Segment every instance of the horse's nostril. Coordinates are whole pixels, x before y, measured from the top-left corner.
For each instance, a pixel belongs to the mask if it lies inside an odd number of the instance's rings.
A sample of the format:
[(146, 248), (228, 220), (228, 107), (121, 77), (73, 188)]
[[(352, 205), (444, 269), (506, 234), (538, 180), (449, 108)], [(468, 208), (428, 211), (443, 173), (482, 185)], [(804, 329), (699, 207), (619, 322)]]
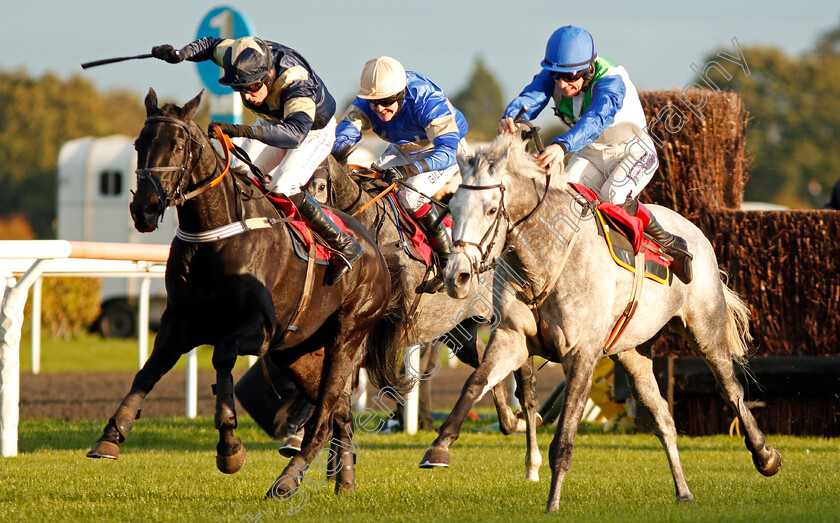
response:
[(466, 272), (463, 272), (458, 274), (456, 278), (456, 284), (458, 287), (462, 287), (466, 286), (469, 282), (471, 277), (470, 273)]

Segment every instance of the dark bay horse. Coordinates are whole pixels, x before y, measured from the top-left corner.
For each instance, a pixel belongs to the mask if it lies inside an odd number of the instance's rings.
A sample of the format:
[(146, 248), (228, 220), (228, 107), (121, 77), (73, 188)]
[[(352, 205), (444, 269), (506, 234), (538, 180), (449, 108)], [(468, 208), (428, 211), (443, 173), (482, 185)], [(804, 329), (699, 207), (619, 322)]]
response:
[(285, 370), (315, 406), (300, 455), (294, 457), (268, 493), (282, 497), (296, 490), (304, 472), (333, 432), (332, 470), (336, 472), (336, 489), (353, 489), (352, 420), (347, 392), (349, 377), (363, 356), (374, 380), (404, 392), (409, 384), (399, 372), (396, 327), (382, 319), (389, 305), (391, 283), (389, 270), (372, 237), (358, 221), (341, 215), (348, 230), (364, 247), (364, 254), (349, 273), (332, 287), (323, 285), (324, 266), (316, 265), (311, 297), (304, 309), (298, 308), (308, 264), (294, 254), (291, 235), (275, 207), (248, 178), (231, 172), (215, 152), (206, 134), (192, 120), (201, 100), (201, 92), (181, 108), (171, 103), (159, 108), (156, 94), (151, 88), (145, 100), (147, 120), (135, 144), (138, 156), (138, 184), (130, 208), (135, 227), (142, 232), (154, 230), (167, 207), (176, 206), (180, 228), (171, 246), (166, 272), (167, 304), (150, 358), (136, 376), (130, 390), (87, 456), (117, 459), (120, 448), (138, 416), (142, 400), (185, 352), (204, 344), (214, 346), (212, 361), (217, 374), (215, 424), (219, 432), (217, 466), (224, 474), (238, 472), (245, 460), (244, 446), (233, 432), (237, 425), (231, 371), (238, 356), (268, 354), (278, 367)]
[[(426, 265), (408, 255), (403, 247), (403, 241), (411, 242), (406, 231), (400, 231), (393, 209), (394, 204), (385, 199), (380, 199), (371, 205), (372, 194), (377, 194), (385, 188), (382, 183), (356, 173), (348, 166), (344, 156), (329, 156), (326, 164), (327, 178), (313, 178), (307, 189), (320, 201), (327, 201), (343, 212), (357, 217), (372, 233), (394, 272), (392, 277), (395, 300), (389, 313), (395, 322), (401, 325), (407, 334), (404, 344), (414, 350), (424, 344), (419, 372), (421, 401), (430, 402), (430, 382), (440, 368), (441, 342), (449, 346), (459, 360), (476, 368), (484, 354), (484, 343), (478, 343), (477, 329), (482, 324), (491, 326), (498, 316), (493, 314), (492, 271), (485, 273), (481, 280), (487, 284), (474, 286), (463, 297), (463, 301), (454, 299), (442, 293), (420, 295), (419, 300), (415, 290), (427, 276)], [(499, 419), (500, 430), (505, 434), (525, 432), (527, 436), (525, 463), (525, 479), (538, 481), (538, 470), (542, 461), (536, 438), (536, 427), (542, 422), (537, 413), (536, 382), (533, 360), (529, 358), (514, 374), (517, 384), (516, 393), (523, 410), (515, 413), (509, 405), (506, 383), (500, 383), (491, 390)], [(429, 417), (428, 402), (425, 415)]]
[(700, 230), (680, 215), (663, 207), (650, 206), (666, 229), (685, 238), (694, 256), (694, 280), (687, 285), (676, 279), (669, 286), (643, 281), (638, 307), (617, 343), (606, 349), (613, 328), (627, 306), (634, 282), (633, 275), (613, 262), (591, 214), (563, 177), (554, 177), (546, 191), (546, 176), (516, 136), (501, 136), (471, 157), (459, 159), (464, 181), (449, 203), (453, 218), (454, 251), (445, 270), (447, 290), (455, 298), (468, 294), (474, 272), (496, 260), (516, 270), (495, 274), (494, 291), (502, 318), (491, 337), (483, 360), (465, 385), (458, 402), (421, 461), (421, 466), (449, 466), (451, 444), (457, 439), (464, 419), (471, 406), (504, 377), (534, 354), (562, 363), (566, 376), (565, 398), (549, 453), (552, 477), (547, 510), (558, 510), (562, 483), (571, 464), (574, 441), (589, 393), (595, 365), (606, 353), (626, 369), (634, 396), (651, 414), (671, 468), (678, 501), (693, 502), (677, 452), (675, 423), (655, 381), (649, 349), (667, 325), (675, 329), (703, 356), (716, 378), (718, 389), (745, 429), (747, 447), (759, 472), (770, 477), (781, 468), (781, 454), (768, 444), (743, 399), (743, 391), (732, 366), (746, 363), (749, 310), (742, 300), (722, 282), (714, 250)]

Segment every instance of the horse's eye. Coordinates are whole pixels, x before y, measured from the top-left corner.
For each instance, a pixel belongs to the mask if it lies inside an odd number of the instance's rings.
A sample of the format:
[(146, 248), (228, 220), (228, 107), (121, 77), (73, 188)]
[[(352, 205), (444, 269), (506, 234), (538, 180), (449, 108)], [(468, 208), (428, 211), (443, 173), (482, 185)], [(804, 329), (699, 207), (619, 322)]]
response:
[(494, 208), (491, 208), (486, 212), (487, 216), (494, 216), (496, 213), (498, 209), (496, 207), (492, 207)]
[(179, 153), (180, 152), (184, 150), (184, 146), (182, 145), (178, 145), (176, 149)]

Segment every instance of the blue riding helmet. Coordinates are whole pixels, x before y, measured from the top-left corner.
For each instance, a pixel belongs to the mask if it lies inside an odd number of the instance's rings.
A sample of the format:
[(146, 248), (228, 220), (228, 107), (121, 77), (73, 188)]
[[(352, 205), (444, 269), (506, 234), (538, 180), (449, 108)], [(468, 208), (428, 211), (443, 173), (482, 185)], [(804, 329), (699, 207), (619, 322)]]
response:
[(589, 32), (576, 26), (565, 26), (556, 30), (550, 37), (546, 46), (545, 58), (541, 63), (542, 68), (552, 71), (563, 72), (573, 72), (586, 69), (596, 60), (597, 54), (594, 44), (594, 40)]

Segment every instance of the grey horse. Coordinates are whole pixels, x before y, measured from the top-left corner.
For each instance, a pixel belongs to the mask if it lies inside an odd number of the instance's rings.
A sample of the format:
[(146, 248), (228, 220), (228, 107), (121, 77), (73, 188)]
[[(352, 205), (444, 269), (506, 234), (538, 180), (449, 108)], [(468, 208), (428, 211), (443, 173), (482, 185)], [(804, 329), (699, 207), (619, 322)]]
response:
[[(449, 466), (449, 447), (458, 437), (464, 417), (473, 404), (512, 370), (519, 367), (533, 354), (562, 363), (567, 381), (564, 402), (548, 456), (552, 475), (547, 511), (558, 510), (562, 483), (571, 463), (574, 441), (590, 389), (594, 366), (607, 352), (604, 347), (631, 294), (634, 275), (614, 264), (589, 212), (562, 176), (554, 176), (546, 192), (546, 172), (538, 167), (520, 139), (509, 135), (500, 137), (472, 157), (459, 159), (464, 181), (449, 203), (453, 218), (454, 252), (445, 270), (447, 290), (453, 297), (469, 296), (475, 270), (495, 262), (494, 309), (502, 313), (499, 325), (493, 332), (480, 365), (469, 378), (456, 405), (421, 461), (421, 467)], [(718, 388), (746, 430), (746, 443), (758, 471), (769, 477), (781, 468), (781, 455), (767, 443), (743, 399), (743, 390), (735, 376), (733, 364), (746, 364), (749, 310), (740, 298), (723, 284), (713, 248), (699, 229), (673, 211), (652, 204), (651, 208), (666, 229), (685, 238), (694, 256), (695, 279), (687, 286), (674, 278), (669, 286), (644, 281), (637, 311), (608, 355), (625, 368), (635, 397), (651, 414), (671, 468), (678, 502), (693, 502), (677, 452), (675, 424), (655, 381), (649, 349), (667, 325), (679, 332), (705, 359), (716, 378)], [(545, 193), (544, 201), (537, 211), (531, 214)]]
[[(415, 311), (416, 289), (426, 278), (426, 265), (412, 258), (405, 252), (391, 205), (383, 198), (359, 213), (373, 198), (365, 189), (371, 189), (375, 194), (377, 182), (354, 174), (344, 158), (330, 156), (313, 177), (306, 189), (322, 202), (329, 203), (339, 210), (355, 217), (373, 233), (390, 267), (399, 267), (398, 288), (391, 291), (403, 296), (401, 314), (412, 348), (421, 347), (420, 389), (421, 405), (425, 400), (426, 408), (419, 409), (428, 417), (430, 397), (429, 380), (439, 371), (441, 343), (448, 345), (460, 360), (473, 367), (477, 367), (484, 351), (483, 343), (477, 343), (477, 328), (484, 323), (494, 327), (499, 315), (491, 319), (493, 271), (486, 272), (480, 280), (486, 285), (477, 285), (462, 295), (466, 302), (452, 299), (444, 293), (421, 295), (422, 299)], [(517, 383), (517, 395), (523, 410), (515, 412), (510, 408), (505, 383), (499, 383), (491, 390), (503, 434), (525, 432), (527, 436), (526, 469), (525, 478), (531, 481), (538, 481), (538, 470), (542, 461), (536, 438), (536, 428), (542, 421), (537, 413), (536, 380), (532, 358), (527, 358), (520, 366), (512, 370)], [(424, 424), (421, 416), (421, 424), (432, 430), (430, 417)]]

